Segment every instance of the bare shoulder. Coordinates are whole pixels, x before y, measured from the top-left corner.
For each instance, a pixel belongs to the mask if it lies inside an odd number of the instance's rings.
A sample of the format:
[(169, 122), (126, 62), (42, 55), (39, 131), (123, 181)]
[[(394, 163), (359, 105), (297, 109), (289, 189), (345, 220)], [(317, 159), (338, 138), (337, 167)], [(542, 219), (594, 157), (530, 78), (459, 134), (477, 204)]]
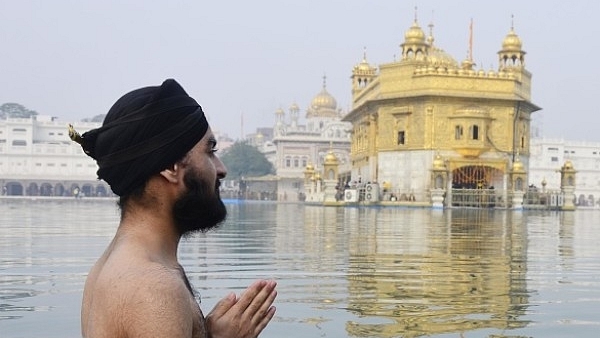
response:
[(202, 318), (199, 309), (186, 285), (182, 275), (177, 269), (170, 269), (154, 263), (142, 271), (134, 272), (127, 283), (127, 294), (125, 304), (125, 308), (134, 310), (124, 312), (123, 322), (130, 336), (139, 337), (161, 336), (168, 337), (194, 337)]
[(117, 263), (111, 259), (95, 270), (99, 270), (90, 284), (86, 283), (86, 289), (84, 297), (84, 307), (88, 309), (86, 317), (89, 326), (96, 326), (87, 328), (82, 322), (85, 331), (109, 333), (105, 336), (118, 337), (122, 336), (131, 337), (204, 337), (204, 321), (199, 308), (186, 285), (185, 278), (180, 270), (167, 267), (156, 262), (148, 261), (121, 261)]

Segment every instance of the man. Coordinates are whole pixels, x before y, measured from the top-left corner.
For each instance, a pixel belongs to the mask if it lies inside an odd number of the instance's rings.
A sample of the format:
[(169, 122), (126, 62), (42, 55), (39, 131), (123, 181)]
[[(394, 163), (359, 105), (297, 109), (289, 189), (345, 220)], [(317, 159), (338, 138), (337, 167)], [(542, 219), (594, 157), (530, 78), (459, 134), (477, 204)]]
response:
[(274, 316), (275, 309), (272, 305), (276, 296), (275, 281), (259, 280), (248, 287), (239, 297), (232, 293), (218, 302), (213, 310), (205, 317), (195, 299), (193, 290), (177, 258), (177, 249), (181, 237), (197, 231), (207, 231), (215, 227), (226, 218), (226, 209), (219, 196), (220, 180), (226, 176), (226, 168), (216, 155), (216, 142), (201, 108), (176, 81), (169, 79), (160, 86), (137, 89), (121, 97), (109, 111), (101, 127), (80, 135), (70, 127), (70, 137), (82, 145), (83, 151), (98, 162), (98, 176), (106, 181), (120, 198), (121, 218), (116, 234), (106, 250), (91, 270), (85, 284), (81, 316), (82, 334), (85, 338), (108, 337), (257, 337)]

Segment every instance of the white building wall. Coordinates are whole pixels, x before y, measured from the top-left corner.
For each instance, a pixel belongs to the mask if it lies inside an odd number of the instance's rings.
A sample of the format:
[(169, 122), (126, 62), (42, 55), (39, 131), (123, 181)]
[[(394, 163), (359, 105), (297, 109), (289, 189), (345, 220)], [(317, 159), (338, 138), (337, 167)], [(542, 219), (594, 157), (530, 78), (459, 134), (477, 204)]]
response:
[(430, 181), (432, 164), (435, 155), (433, 151), (427, 150), (422, 151), (398, 152), (380, 152), (378, 155), (378, 183), (383, 184), (383, 182), (391, 182), (392, 192), (398, 194), (414, 194), (418, 201), (426, 199), (425, 193), (430, 187)]
[[(0, 183), (5, 191), (5, 185), (14, 182), (20, 182), (24, 188), (32, 182), (42, 183), (57, 182), (87, 182), (95, 186), (99, 184), (96, 173), (97, 165), (93, 159), (84, 154), (79, 144), (74, 143), (69, 139), (67, 124), (50, 118), (40, 117), (36, 118), (12, 118), (0, 120)], [(73, 125), (78, 132), (83, 133), (88, 130), (99, 127), (101, 123), (85, 122), (78, 122)]]
[(560, 175), (559, 170), (564, 165), (565, 161), (570, 160), (573, 164), (576, 171), (576, 181), (575, 194), (578, 200), (583, 196), (586, 200), (592, 194), (595, 205), (600, 199), (600, 142), (571, 141), (562, 139), (532, 138), (530, 149), (529, 174), (529, 184), (540, 188), (543, 180), (547, 182), (546, 189), (552, 190), (556, 190), (560, 189)]

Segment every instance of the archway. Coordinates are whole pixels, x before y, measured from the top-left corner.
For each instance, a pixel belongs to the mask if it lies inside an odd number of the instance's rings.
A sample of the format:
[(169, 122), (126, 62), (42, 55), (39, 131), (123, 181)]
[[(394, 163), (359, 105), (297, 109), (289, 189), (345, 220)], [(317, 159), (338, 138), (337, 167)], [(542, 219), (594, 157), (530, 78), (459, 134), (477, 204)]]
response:
[(51, 184), (47, 183), (43, 183), (40, 187), (40, 196), (52, 196), (53, 194), (53, 189)]
[(28, 187), (27, 190), (27, 195), (30, 196), (38, 196), (39, 194), (39, 190), (38, 186), (35, 182), (31, 182)]
[(96, 188), (96, 195), (100, 197), (106, 197), (108, 195), (105, 186), (100, 184)]
[(65, 196), (65, 189), (62, 183), (57, 183), (54, 188), (54, 195), (57, 196)]
[(83, 195), (84, 196), (94, 196), (94, 190), (92, 185), (90, 184), (84, 184), (81, 188), (81, 192)]
[(6, 185), (6, 195), (13, 196), (22, 196), (23, 194), (23, 186), (18, 182), (8, 182)]
[(503, 187), (503, 172), (493, 167), (482, 165), (469, 165), (457, 168), (452, 171), (452, 205), (466, 207), (494, 207), (498, 199), (495, 188), (497, 186)]
[(503, 184), (502, 183), (503, 176), (501, 171), (493, 167), (481, 165), (468, 165), (470, 166), (465, 166), (454, 169), (452, 173), (452, 185), (453, 189), (483, 189), (494, 188), (494, 186)]

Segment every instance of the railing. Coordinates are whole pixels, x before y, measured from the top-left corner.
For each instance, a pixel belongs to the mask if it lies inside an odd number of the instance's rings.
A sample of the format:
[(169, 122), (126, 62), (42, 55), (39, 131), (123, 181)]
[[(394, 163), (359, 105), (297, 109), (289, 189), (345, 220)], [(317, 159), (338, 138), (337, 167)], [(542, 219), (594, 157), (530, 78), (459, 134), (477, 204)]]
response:
[(486, 208), (503, 208), (507, 206), (507, 202), (504, 196), (505, 195), (503, 190), (491, 189), (452, 189), (451, 196), (451, 201), (446, 201), (453, 207), (463, 207)]
[(546, 190), (540, 191), (534, 188), (530, 188), (525, 194), (523, 202), (524, 208), (552, 209), (560, 209), (564, 204), (564, 196), (562, 192), (558, 190)]

